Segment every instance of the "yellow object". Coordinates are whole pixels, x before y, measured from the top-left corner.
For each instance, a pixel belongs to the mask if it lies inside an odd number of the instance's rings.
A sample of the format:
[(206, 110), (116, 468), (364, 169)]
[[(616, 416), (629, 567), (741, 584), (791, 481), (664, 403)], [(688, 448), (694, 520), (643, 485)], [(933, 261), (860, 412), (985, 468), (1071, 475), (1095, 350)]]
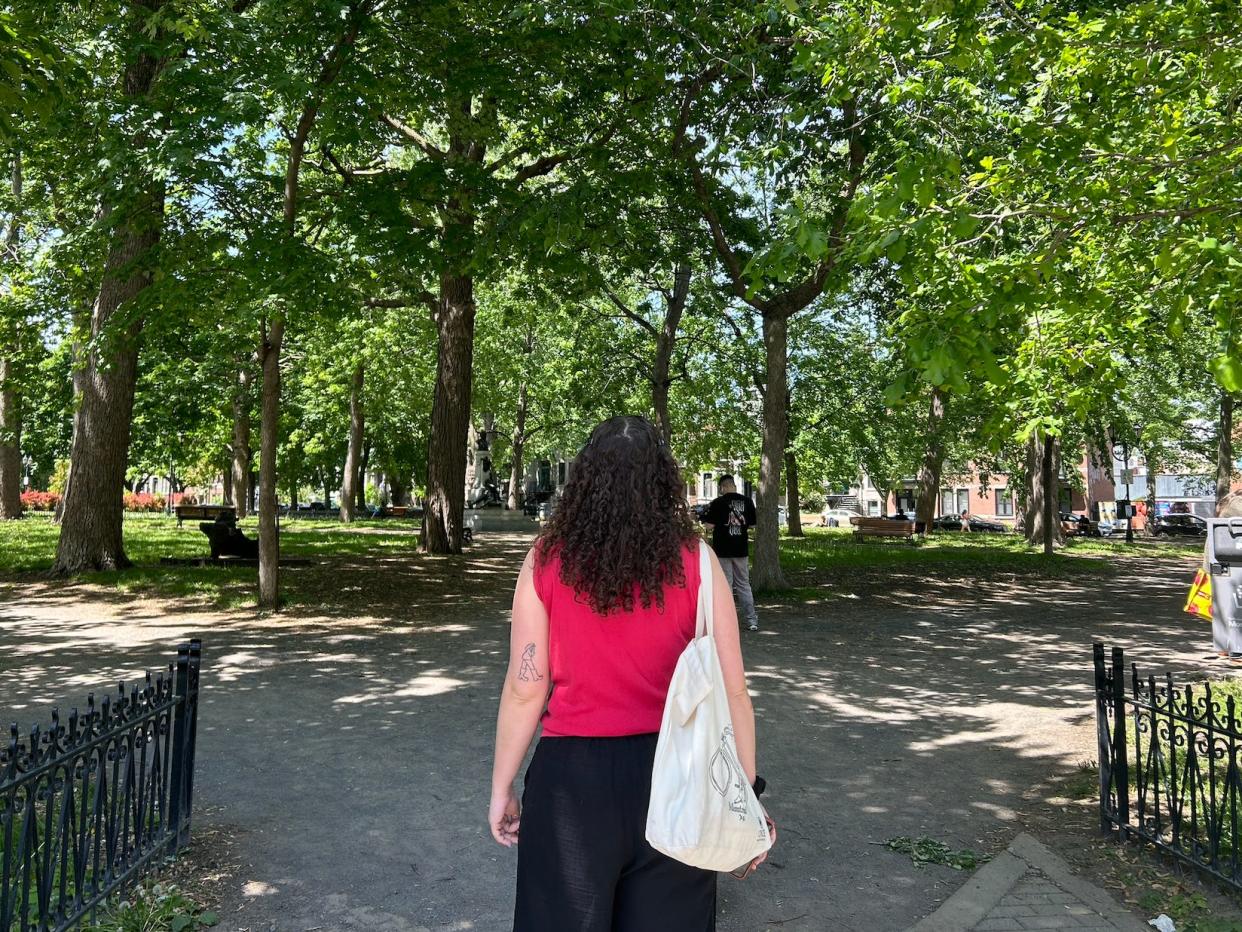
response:
[(1212, 616), (1211, 578), (1203, 569), (1199, 569), (1194, 579), (1184, 609), (1188, 613), (1210, 620)]

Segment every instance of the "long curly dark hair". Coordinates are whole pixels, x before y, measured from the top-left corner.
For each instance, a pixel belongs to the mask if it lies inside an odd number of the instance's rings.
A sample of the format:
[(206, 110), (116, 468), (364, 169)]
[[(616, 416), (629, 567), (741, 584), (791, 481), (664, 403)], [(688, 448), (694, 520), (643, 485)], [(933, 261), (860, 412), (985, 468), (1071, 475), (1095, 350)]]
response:
[(685, 584), (682, 551), (699, 538), (686, 501), (683, 478), (655, 427), (642, 416), (617, 416), (598, 425), (576, 459), (558, 505), (536, 542), (536, 554), (541, 566), (558, 554), (561, 580), (579, 594), (599, 614), (633, 610), (638, 599), (644, 607), (663, 606), (663, 587)]

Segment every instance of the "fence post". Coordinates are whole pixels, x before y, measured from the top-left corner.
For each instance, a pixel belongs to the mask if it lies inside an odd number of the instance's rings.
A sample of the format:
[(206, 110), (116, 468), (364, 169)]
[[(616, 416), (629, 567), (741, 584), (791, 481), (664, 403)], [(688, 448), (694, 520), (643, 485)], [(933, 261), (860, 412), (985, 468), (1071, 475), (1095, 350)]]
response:
[(191, 825), (196, 746), (197, 718), (200, 687), (201, 653), (201, 639), (195, 638), (189, 642), (189, 662), (186, 712), (187, 732), (185, 754), (186, 760), (184, 782), (184, 810), (182, 814), (182, 826), (179, 836), (179, 846), (189, 842)]
[(172, 851), (176, 851), (181, 845), (181, 825), (184, 815), (186, 778), (187, 713), (189, 702), (190, 660), (190, 644), (183, 644), (178, 647), (174, 690), (177, 701), (172, 714), (172, 763), (169, 792), (170, 807), (169, 812), (169, 826), (172, 837)]
[(1104, 645), (1100, 642), (1093, 642), (1093, 656), (1095, 683), (1098, 757), (1099, 809), (1101, 831), (1106, 833), (1112, 831), (1112, 821), (1109, 814), (1109, 806), (1112, 784), (1112, 748), (1108, 725), (1108, 714), (1107, 697), (1108, 687)]
[(1116, 789), (1118, 826), (1121, 838), (1128, 837), (1129, 811), (1128, 753), (1126, 728), (1127, 718), (1125, 700), (1125, 679), (1124, 650), (1115, 645), (1112, 649), (1112, 674), (1114, 723), (1113, 732), (1113, 779)]

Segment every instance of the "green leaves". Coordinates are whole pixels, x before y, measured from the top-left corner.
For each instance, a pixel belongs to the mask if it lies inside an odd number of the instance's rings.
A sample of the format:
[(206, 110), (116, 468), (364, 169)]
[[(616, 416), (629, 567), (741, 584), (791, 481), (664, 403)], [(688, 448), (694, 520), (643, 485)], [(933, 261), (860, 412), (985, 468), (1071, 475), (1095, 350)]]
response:
[(948, 866), (956, 870), (971, 870), (991, 860), (990, 856), (975, 852), (969, 849), (955, 850), (945, 843), (927, 836), (912, 838), (908, 836), (899, 836), (885, 841), (885, 846), (891, 850), (908, 855), (915, 866), (921, 868), (928, 864), (936, 864)]

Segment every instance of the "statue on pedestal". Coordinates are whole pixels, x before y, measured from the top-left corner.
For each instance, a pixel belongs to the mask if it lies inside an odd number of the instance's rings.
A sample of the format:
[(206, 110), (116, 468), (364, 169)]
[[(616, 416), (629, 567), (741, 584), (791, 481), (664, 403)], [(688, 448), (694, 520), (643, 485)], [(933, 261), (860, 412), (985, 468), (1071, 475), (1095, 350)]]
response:
[(470, 451), (467, 472), (466, 506), (469, 508), (500, 507), (502, 503), (500, 492), (496, 479), (494, 465), (491, 453), (492, 447), (499, 433), (494, 426), (494, 414), (483, 414), (483, 428), (479, 430), (472, 428), (474, 442)]

